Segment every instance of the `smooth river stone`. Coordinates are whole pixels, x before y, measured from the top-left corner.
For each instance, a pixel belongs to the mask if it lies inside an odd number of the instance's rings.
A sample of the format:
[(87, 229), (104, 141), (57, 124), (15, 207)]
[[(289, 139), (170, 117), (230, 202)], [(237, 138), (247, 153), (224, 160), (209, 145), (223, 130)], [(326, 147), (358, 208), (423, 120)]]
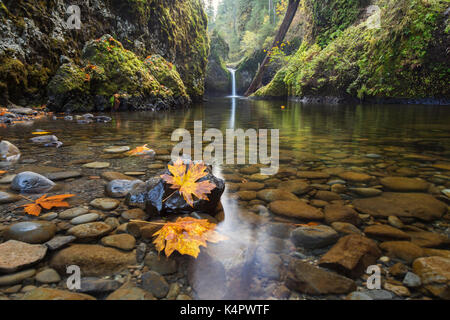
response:
[(352, 188), (350, 190), (363, 197), (374, 197), (378, 196), (382, 194), (382, 190), (377, 189), (373, 188)]
[(103, 210), (106, 211), (110, 211), (115, 209), (119, 206), (120, 202), (119, 200), (108, 198), (97, 198), (90, 202), (90, 205), (97, 209)]
[(3, 176), (0, 180), (0, 184), (9, 184), (13, 181), (16, 176), (16, 174), (11, 174)]
[(66, 179), (77, 178), (82, 176), (82, 173), (79, 171), (66, 171), (62, 172), (54, 172), (46, 174), (45, 176), (49, 179), (53, 181), (66, 180)]
[(11, 189), (21, 192), (26, 193), (43, 193), (47, 192), (55, 186), (55, 183), (47, 178), (39, 174), (30, 171), (26, 171), (20, 173), (16, 175), (11, 183)]
[(118, 153), (122, 153), (126, 152), (130, 150), (130, 147), (128, 146), (113, 146), (115, 147), (111, 147), (104, 149), (104, 152), (114, 154)]
[(109, 225), (105, 223), (101, 222), (93, 222), (89, 223), (83, 224), (70, 228), (68, 231), (68, 234), (72, 235), (78, 238), (79, 239), (88, 239), (100, 237), (107, 234), (112, 231), (112, 227)]
[(81, 300), (97, 300), (93, 297), (85, 294), (72, 292), (71, 291), (56, 289), (46, 288), (40, 287), (26, 293), (22, 299), (25, 300), (43, 300), (47, 301), (52, 300), (66, 300), (70, 301)]
[(337, 232), (333, 228), (323, 225), (317, 226), (306, 226), (297, 228), (291, 232), (291, 237), (292, 241), (295, 245), (310, 249), (313, 249), (325, 247), (334, 243), (338, 240), (339, 237)]
[(140, 184), (144, 185), (145, 183), (143, 181), (139, 180), (112, 180), (106, 185), (105, 190), (107, 196), (115, 198), (119, 198), (126, 197), (129, 193), (134, 188), (136, 184)]
[(267, 202), (270, 202), (278, 200), (299, 200), (297, 196), (296, 196), (292, 193), (287, 191), (276, 189), (265, 189), (257, 192), (257, 198), (263, 200)]
[(412, 217), (427, 221), (432, 221), (441, 218), (443, 214), (447, 211), (447, 206), (442, 202), (436, 199), (432, 196), (428, 194), (418, 193), (391, 193), (387, 192), (378, 197), (354, 200), (353, 204), (358, 211), (365, 214), (369, 214), (376, 217), (387, 217), (391, 216), (404, 217)]
[(400, 177), (388, 177), (380, 179), (380, 183), (389, 190), (403, 192), (428, 191), (429, 183), (423, 180), (416, 179), (412, 178)]
[(297, 177), (301, 178), (310, 179), (328, 179), (330, 176), (331, 175), (325, 172), (315, 171), (298, 171), (297, 173)]
[(381, 241), (398, 240), (410, 240), (411, 236), (401, 230), (391, 226), (387, 225), (372, 225), (365, 228), (364, 232), (368, 237), (376, 239)]
[(136, 244), (136, 241), (134, 237), (128, 234), (115, 234), (117, 235), (113, 235), (107, 236), (101, 239), (101, 243), (105, 246), (117, 248), (122, 250), (129, 251), (135, 248)]
[(59, 218), (62, 219), (66, 220), (70, 220), (74, 218), (88, 213), (89, 211), (89, 209), (84, 207), (75, 207), (77, 208), (72, 208), (64, 211), (59, 214)]
[(95, 221), (99, 218), (99, 215), (96, 213), (90, 213), (83, 215), (74, 218), (69, 222), (74, 225), (78, 225)]
[(0, 192), (0, 204), (6, 204), (16, 202), (22, 199), (20, 196), (13, 194), (1, 191)]
[(92, 162), (90, 163), (84, 164), (83, 167), (93, 169), (101, 169), (108, 168), (110, 165), (110, 163), (106, 162)]
[(34, 264), (42, 260), (45, 256), (48, 248), (43, 245), (33, 245), (15, 240), (11, 240), (0, 244), (0, 272), (10, 273), (25, 268)]
[(105, 172), (102, 172), (101, 175), (102, 178), (108, 181), (119, 180), (136, 180), (136, 178), (132, 177), (129, 176), (119, 172), (109, 171)]
[(367, 182), (371, 180), (371, 176), (368, 175), (363, 173), (351, 172), (344, 172), (337, 175), (339, 176), (339, 177), (347, 181), (363, 183)]
[(5, 229), (3, 233), (3, 237), (8, 240), (15, 240), (33, 244), (43, 243), (53, 238), (56, 232), (56, 227), (54, 223), (43, 221), (30, 221), (26, 222), (22, 222), (16, 223), (12, 225)]
[(29, 269), (31, 270), (27, 270), (12, 274), (0, 276), (0, 286), (4, 286), (13, 285), (20, 283), (24, 280), (32, 277), (35, 275), (36, 271), (35, 269)]
[(290, 192), (296, 195), (302, 195), (308, 192), (312, 189), (308, 183), (304, 180), (302, 180), (296, 179), (298, 180), (293, 180), (285, 181), (281, 182), (278, 186), (278, 189)]
[(83, 276), (102, 276), (115, 274), (127, 268), (127, 266), (134, 265), (136, 264), (136, 254), (133, 252), (125, 252), (112, 248), (106, 247), (99, 245), (75, 244), (56, 253), (50, 261), (50, 266), (62, 274), (66, 274), (66, 267), (69, 265), (76, 265), (80, 267)]
[(278, 200), (280, 201), (274, 201), (269, 204), (269, 210), (273, 213), (277, 215), (304, 220), (324, 220), (324, 214), (318, 209), (309, 205), (302, 201)]

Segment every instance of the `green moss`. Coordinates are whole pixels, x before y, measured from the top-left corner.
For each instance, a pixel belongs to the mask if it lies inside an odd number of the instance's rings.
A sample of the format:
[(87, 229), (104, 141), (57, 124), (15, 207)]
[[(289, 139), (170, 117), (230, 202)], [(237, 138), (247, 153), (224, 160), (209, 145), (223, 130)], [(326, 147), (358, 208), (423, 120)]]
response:
[(61, 66), (54, 77), (53, 77), (48, 86), (48, 92), (50, 96), (64, 94), (70, 92), (87, 93), (89, 88), (86, 78), (85, 73), (80, 68), (70, 62)]
[(296, 96), (319, 95), (366, 98), (404, 98), (449, 97), (450, 64), (447, 58), (442, 54), (445, 50), (448, 37), (445, 36), (446, 25), (443, 14), (447, 7), (446, 0), (432, 0), (425, 2), (421, 0), (381, 0), (377, 3), (381, 9), (381, 29), (367, 29), (365, 22), (347, 28), (335, 39), (322, 49), (319, 45), (311, 45), (305, 42), (291, 59), (285, 70), (275, 77), (276, 82), (259, 91), (259, 95), (270, 94), (280, 86), (280, 79), (284, 76), (283, 81), (287, 87), (288, 95)]
[(154, 55), (146, 58), (144, 61), (145, 66), (149, 69), (150, 73), (157, 79), (160, 84), (169, 88), (173, 93), (176, 98), (180, 96), (184, 97), (189, 98), (186, 91), (186, 88), (181, 78), (174, 65), (163, 58), (159, 55)]
[(281, 69), (275, 76), (273, 80), (266, 86), (261, 88), (252, 95), (252, 96), (257, 97), (284, 97), (288, 95), (288, 92), (287, 87), (284, 81), (284, 79), (286, 75), (287, 70), (285, 69)]
[(88, 43), (83, 50), (83, 59), (85, 63), (85, 73), (89, 74), (90, 81), (91, 93), (109, 97), (117, 93), (125, 93), (133, 95), (148, 96), (148, 95), (157, 96), (159, 95), (166, 96), (173, 94), (170, 90), (161, 86), (142, 61), (132, 52), (123, 48), (122, 44), (110, 36), (106, 35), (101, 38)]
[(5, 101), (19, 97), (23, 94), (23, 91), (27, 89), (28, 85), (28, 73), (25, 65), (18, 59), (9, 57), (5, 55), (6, 56), (0, 57), (0, 95), (4, 101)]

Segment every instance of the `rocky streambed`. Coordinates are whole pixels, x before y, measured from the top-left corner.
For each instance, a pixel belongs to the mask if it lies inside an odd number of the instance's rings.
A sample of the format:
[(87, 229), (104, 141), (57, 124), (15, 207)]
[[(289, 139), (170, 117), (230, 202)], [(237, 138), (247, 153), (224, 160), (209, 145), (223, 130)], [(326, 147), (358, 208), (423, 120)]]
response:
[[(166, 169), (171, 148), (170, 132), (180, 120), (193, 118), (191, 111), (169, 118), (157, 114), (146, 120), (127, 115), (113, 115), (110, 123), (80, 123), (76, 121), (38, 120), (30, 127), (3, 132), (3, 136), (20, 150), (21, 156), (0, 178), (0, 295), (1, 299), (270, 299), (349, 299), (353, 300), (372, 299), (449, 299), (450, 267), (449, 211), (450, 165), (445, 132), (436, 131), (435, 139), (422, 138), (400, 144), (392, 137), (349, 138), (343, 133), (330, 137), (324, 133), (311, 133), (303, 135), (287, 130), (281, 141), (280, 170), (274, 177), (259, 174), (260, 165), (218, 166), (213, 168), (214, 174), (225, 181), (225, 191), (219, 205), (204, 212), (177, 213), (160, 216), (149, 210), (139, 198), (140, 191), (154, 185), (151, 181)], [(152, 243), (153, 235), (160, 227), (136, 220), (163, 222), (175, 219), (179, 214), (204, 218), (218, 224), (218, 231), (227, 236), (228, 240), (202, 249), (197, 259), (175, 253), (168, 259), (158, 254)], [(76, 194), (69, 200), (71, 207), (44, 211), (39, 217), (26, 216), (21, 206), (30, 202), (21, 196), (34, 199), (44, 194)], [(48, 131), (64, 144), (60, 147), (37, 144), (29, 140), (36, 129)], [(71, 264), (81, 268), (81, 290), (68, 290), (67, 282), (71, 275), (66, 271)], [(369, 289), (367, 268), (376, 265), (380, 271), (380, 289)], [(147, 142), (155, 152), (146, 156), (128, 157), (124, 152)]]

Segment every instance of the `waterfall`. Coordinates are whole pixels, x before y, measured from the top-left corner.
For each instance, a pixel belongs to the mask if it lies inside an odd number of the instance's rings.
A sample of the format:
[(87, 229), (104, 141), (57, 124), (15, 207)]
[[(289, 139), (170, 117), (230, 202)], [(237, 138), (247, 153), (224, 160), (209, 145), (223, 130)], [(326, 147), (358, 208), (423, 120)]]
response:
[(235, 76), (236, 70), (231, 68), (226, 68), (230, 71), (232, 79), (232, 93), (231, 97), (237, 97), (236, 90), (236, 80)]

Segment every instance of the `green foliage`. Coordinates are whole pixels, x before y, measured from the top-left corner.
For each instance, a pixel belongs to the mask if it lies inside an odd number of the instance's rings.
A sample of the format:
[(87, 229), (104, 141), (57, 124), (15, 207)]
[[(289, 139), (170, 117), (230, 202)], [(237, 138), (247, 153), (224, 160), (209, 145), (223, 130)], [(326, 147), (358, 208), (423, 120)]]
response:
[(268, 94), (272, 92), (271, 88), (279, 88), (282, 75), (289, 95), (297, 96), (316, 95), (325, 95), (357, 97), (361, 99), (373, 97), (404, 98), (449, 97), (450, 64), (444, 53), (448, 39), (443, 14), (449, 3), (444, 0), (403, 0), (399, 1), (389, 0), (381, 0), (377, 3), (381, 9), (381, 29), (368, 29), (364, 22), (348, 27), (321, 49), (324, 38), (318, 35), (316, 44), (303, 43), (296, 54), (290, 59), (287, 67), (282, 70), (266, 88), (260, 90), (257, 95)]

